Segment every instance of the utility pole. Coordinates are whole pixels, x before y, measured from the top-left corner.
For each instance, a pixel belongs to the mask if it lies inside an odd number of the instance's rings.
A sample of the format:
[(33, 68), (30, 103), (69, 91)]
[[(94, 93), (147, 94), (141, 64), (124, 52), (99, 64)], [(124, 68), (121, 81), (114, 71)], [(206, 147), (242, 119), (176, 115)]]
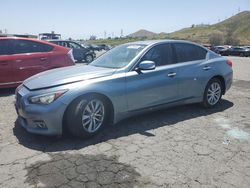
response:
[(123, 29), (121, 29), (121, 33), (120, 38), (124, 37), (123, 36)]
[(106, 31), (104, 31), (104, 39), (106, 39), (107, 35)]

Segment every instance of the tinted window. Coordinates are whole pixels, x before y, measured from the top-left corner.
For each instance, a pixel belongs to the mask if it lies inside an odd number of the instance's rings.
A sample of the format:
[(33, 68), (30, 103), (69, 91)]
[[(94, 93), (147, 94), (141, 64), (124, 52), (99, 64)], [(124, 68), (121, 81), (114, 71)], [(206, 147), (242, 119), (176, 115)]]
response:
[(53, 43), (64, 47), (68, 48), (68, 43), (64, 41), (50, 41)]
[(173, 57), (172, 48), (170, 44), (160, 44), (162, 45), (158, 45), (149, 50), (144, 56), (141, 61), (147, 60), (154, 61), (156, 65), (157, 66), (161, 66), (169, 64), (173, 64), (174, 63), (173, 60), (174, 59)]
[(9, 43), (10, 45), (10, 40), (0, 40), (0, 55), (6, 55), (10, 54), (10, 46)]
[(63, 41), (61, 41), (59, 45), (69, 48), (69, 46), (67, 42)]
[(53, 47), (49, 45), (36, 42), (25, 40), (15, 40), (15, 52), (16, 54), (27, 53), (44, 52), (48, 52), (52, 50), (53, 48)]
[(176, 53), (178, 63), (179, 62), (186, 62), (190, 61), (201, 60), (206, 58), (206, 53), (208, 52), (204, 49), (198, 46), (186, 43), (178, 43), (174, 44), (174, 45)]
[(233, 48), (236, 50), (243, 50), (243, 48)]
[(81, 48), (80, 45), (77, 44), (72, 42), (69, 42), (70, 48), (75, 49), (80, 49)]

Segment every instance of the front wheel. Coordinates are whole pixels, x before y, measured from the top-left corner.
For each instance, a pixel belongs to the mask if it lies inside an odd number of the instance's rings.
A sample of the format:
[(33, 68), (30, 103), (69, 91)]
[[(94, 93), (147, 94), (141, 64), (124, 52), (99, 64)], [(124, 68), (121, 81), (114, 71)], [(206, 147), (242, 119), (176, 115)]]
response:
[(102, 130), (107, 123), (108, 117), (107, 105), (105, 101), (101, 97), (95, 96), (87, 96), (85, 97), (76, 99), (69, 107), (66, 113), (66, 122), (67, 128), (72, 135), (79, 137), (88, 137), (96, 135), (96, 134)]
[(222, 84), (220, 80), (216, 78), (212, 78), (208, 83), (205, 89), (204, 95), (203, 98), (203, 106), (208, 107), (213, 107), (217, 104), (218, 104), (222, 96)]

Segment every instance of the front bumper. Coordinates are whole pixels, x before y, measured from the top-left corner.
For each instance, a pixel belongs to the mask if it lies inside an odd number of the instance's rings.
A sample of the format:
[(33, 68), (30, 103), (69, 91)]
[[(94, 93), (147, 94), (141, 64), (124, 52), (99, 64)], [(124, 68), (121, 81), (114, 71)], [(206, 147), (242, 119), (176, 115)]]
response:
[(17, 123), (26, 129), (28, 132), (37, 134), (46, 135), (61, 135), (62, 133), (63, 114), (66, 109), (66, 105), (60, 102), (55, 101), (49, 105), (45, 105), (29, 104), (26, 100), (25, 96), (23, 96), (18, 92), (16, 95), (16, 101), (15, 105), (16, 111), (18, 115)]

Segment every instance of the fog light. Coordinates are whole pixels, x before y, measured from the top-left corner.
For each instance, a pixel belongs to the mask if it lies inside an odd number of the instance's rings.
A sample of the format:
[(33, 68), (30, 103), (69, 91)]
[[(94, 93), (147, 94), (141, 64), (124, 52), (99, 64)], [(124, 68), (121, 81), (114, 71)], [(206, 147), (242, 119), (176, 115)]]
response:
[(35, 126), (38, 128), (43, 129), (47, 129), (47, 127), (44, 121), (36, 121), (38, 120), (34, 121)]

